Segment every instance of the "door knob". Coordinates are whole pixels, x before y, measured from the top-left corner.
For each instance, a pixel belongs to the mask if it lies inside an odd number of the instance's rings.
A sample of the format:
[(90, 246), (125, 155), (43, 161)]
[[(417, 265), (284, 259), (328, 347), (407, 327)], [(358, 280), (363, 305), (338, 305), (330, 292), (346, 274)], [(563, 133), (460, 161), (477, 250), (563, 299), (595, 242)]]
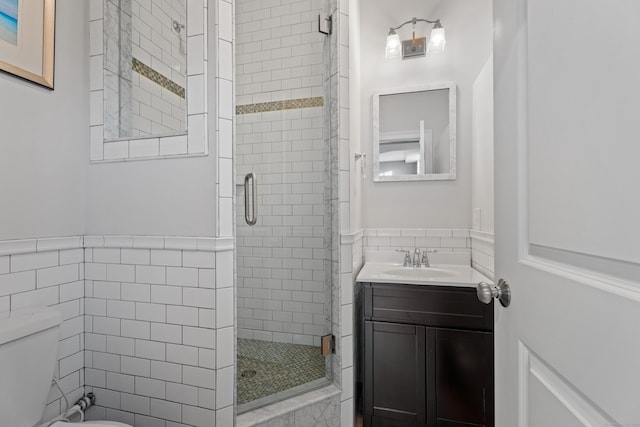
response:
[(507, 307), (510, 305), (511, 295), (510, 287), (506, 281), (500, 278), (496, 287), (483, 282), (478, 283), (477, 288), (477, 296), (480, 301), (489, 305), (494, 298), (500, 301), (500, 302), (503, 307)]

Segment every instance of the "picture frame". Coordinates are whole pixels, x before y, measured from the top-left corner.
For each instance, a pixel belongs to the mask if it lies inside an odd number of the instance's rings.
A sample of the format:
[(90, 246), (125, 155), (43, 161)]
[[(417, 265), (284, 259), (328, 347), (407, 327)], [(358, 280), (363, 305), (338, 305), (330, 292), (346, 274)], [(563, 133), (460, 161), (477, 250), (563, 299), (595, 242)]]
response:
[(55, 8), (55, 0), (0, 0), (0, 70), (50, 89), (54, 90)]

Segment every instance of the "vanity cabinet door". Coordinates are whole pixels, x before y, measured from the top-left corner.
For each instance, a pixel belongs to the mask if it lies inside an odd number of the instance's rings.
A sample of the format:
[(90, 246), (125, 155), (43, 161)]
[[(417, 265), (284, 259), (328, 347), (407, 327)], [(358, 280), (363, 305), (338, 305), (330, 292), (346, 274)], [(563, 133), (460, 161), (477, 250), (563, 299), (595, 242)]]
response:
[(364, 401), (365, 417), (368, 421), (365, 425), (380, 427), (409, 427), (426, 425), (426, 356), (426, 336), (424, 327), (420, 326), (370, 321), (365, 321), (365, 362)]
[(437, 427), (458, 427), (481, 426), (492, 427), (494, 418), (493, 411), (493, 333), (446, 329), (435, 329), (434, 339), (435, 343), (435, 384), (430, 384), (436, 397)]

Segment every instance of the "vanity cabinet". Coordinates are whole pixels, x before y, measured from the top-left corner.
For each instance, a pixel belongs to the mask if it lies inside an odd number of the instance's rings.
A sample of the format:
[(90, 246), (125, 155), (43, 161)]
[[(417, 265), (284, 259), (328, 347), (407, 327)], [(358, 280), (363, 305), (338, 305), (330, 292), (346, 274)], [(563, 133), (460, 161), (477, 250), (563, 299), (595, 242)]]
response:
[(360, 283), (358, 287), (357, 323), (358, 344), (357, 397), (358, 411), (366, 427), (458, 427), (483, 426), (490, 427), (494, 426), (493, 339), (493, 304), (485, 305), (478, 301), (474, 288), (374, 283)]

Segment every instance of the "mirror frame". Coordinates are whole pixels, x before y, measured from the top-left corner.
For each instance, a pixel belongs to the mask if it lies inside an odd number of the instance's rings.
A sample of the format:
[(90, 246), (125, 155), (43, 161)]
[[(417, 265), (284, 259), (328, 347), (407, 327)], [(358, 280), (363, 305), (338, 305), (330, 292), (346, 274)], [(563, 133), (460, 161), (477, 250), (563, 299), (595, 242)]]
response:
[(89, 49), (90, 79), (90, 159), (92, 163), (184, 157), (203, 156), (208, 155), (207, 132), (207, 105), (205, 97), (207, 93), (207, 0), (187, 0), (186, 28), (187, 42), (187, 68), (186, 91), (187, 129), (183, 134), (118, 139), (105, 141), (104, 135), (104, 8), (106, 0), (91, 0), (90, 4), (89, 19), (90, 45)]
[[(382, 89), (373, 91), (373, 108), (372, 112), (373, 118), (373, 182), (379, 182), (416, 181), (431, 181), (452, 180), (456, 180), (457, 127), (457, 105), (456, 86), (455, 82), (438, 83), (398, 88)], [(438, 90), (449, 89), (449, 117), (450, 139), (450, 162), (449, 173), (433, 174), (388, 176), (380, 177), (379, 174), (380, 168), (379, 164), (380, 150), (380, 97), (386, 95), (391, 95)]]

